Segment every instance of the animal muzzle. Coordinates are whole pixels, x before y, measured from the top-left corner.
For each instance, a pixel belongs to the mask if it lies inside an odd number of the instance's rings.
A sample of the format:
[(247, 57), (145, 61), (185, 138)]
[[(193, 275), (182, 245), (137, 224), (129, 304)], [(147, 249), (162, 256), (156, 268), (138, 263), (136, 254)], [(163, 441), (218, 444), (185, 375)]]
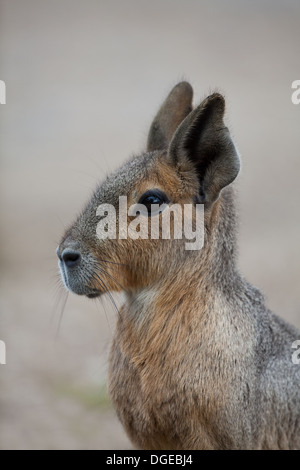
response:
[(85, 295), (90, 298), (99, 296), (103, 292), (91, 286), (93, 279), (95, 260), (89, 255), (81, 252), (78, 244), (66, 246), (60, 245), (56, 250), (59, 261), (58, 262), (59, 267), (62, 279), (64, 284), (67, 289), (78, 295)]

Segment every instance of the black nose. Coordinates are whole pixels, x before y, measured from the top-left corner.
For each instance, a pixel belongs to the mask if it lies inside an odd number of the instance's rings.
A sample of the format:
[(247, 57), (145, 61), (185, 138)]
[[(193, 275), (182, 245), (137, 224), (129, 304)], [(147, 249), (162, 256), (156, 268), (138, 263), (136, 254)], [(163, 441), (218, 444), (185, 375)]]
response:
[(67, 248), (62, 252), (61, 257), (62, 260), (68, 268), (70, 268), (75, 267), (79, 265), (81, 261), (81, 256), (79, 252)]

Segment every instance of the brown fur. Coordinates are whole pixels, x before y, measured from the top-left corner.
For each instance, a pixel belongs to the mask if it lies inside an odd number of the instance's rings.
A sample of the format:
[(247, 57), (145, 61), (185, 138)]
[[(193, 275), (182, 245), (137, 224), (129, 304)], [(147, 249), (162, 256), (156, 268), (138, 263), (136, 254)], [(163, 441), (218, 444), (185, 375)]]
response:
[[(225, 104), (222, 96), (214, 93), (192, 111), (192, 89), (185, 81), (173, 89), (155, 117), (150, 129), (146, 153), (131, 160), (98, 187), (93, 197), (77, 220), (64, 236), (58, 251), (62, 275), (67, 288), (80, 295), (100, 295), (108, 291), (126, 291), (126, 301), (121, 309), (111, 350), (109, 366), (109, 394), (121, 421), (135, 446), (145, 449), (300, 449), (300, 366), (292, 363), (292, 342), (299, 337), (299, 332), (266, 309), (261, 293), (245, 281), (236, 267), (236, 250), (234, 194), (231, 184), (239, 172), (239, 158), (223, 119)], [(119, 240), (100, 240), (96, 238), (97, 208), (103, 202), (118, 206), (118, 195), (127, 195), (129, 206), (137, 202), (147, 190), (159, 189), (167, 195), (171, 203), (203, 203), (205, 207), (205, 244), (199, 251), (185, 251), (185, 240)], [(69, 254), (80, 256), (73, 267)]]

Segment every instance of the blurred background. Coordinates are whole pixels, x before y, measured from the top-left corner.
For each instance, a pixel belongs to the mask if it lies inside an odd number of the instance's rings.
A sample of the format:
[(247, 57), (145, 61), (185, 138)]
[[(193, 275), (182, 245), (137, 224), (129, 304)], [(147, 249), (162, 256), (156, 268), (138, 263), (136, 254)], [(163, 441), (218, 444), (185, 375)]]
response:
[(299, 79), (300, 5), (298, 0), (255, 0), (251, 1), (141, 0), (0, 0), (0, 79), (5, 81), (7, 89), (6, 104), (0, 106), (1, 197), (0, 202), (0, 264), (1, 285), (0, 308), (0, 339), (6, 342), (8, 364), (0, 366), (0, 449), (128, 449), (132, 448), (106, 395), (107, 357), (117, 315), (107, 300), (89, 301), (66, 293), (59, 287), (55, 249), (64, 230), (73, 220), (91, 194), (97, 182), (132, 154), (143, 150), (149, 125), (161, 102), (174, 84), (183, 79), (189, 80), (195, 89), (195, 103), (216, 89), (225, 94), (227, 102), (227, 121), (242, 157), (242, 170), (237, 182), (240, 218), (240, 266), (244, 275), (265, 293), (268, 306), (284, 318), (300, 327), (300, 249), (299, 179), (300, 175), (300, 107), (291, 103), (292, 81)]

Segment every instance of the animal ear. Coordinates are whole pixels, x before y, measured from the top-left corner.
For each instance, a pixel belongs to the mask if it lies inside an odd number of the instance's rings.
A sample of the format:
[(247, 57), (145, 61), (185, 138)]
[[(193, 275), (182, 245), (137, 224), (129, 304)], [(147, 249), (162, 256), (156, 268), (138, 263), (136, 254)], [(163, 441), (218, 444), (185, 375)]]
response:
[(189, 83), (183, 81), (177, 84), (171, 91), (160, 108), (152, 123), (149, 131), (147, 143), (147, 151), (151, 151), (167, 149), (172, 137), (178, 126), (183, 120), (192, 110), (193, 89)]
[(199, 196), (201, 203), (211, 204), (217, 199), (221, 190), (232, 182), (238, 174), (240, 167), (240, 160), (234, 144), (227, 128), (224, 124), (223, 120), (225, 108), (225, 100), (220, 94), (214, 93), (208, 97), (196, 108), (188, 115), (178, 128), (169, 146), (168, 153), (168, 159), (177, 166), (179, 171), (192, 163), (197, 175), (200, 189)]

